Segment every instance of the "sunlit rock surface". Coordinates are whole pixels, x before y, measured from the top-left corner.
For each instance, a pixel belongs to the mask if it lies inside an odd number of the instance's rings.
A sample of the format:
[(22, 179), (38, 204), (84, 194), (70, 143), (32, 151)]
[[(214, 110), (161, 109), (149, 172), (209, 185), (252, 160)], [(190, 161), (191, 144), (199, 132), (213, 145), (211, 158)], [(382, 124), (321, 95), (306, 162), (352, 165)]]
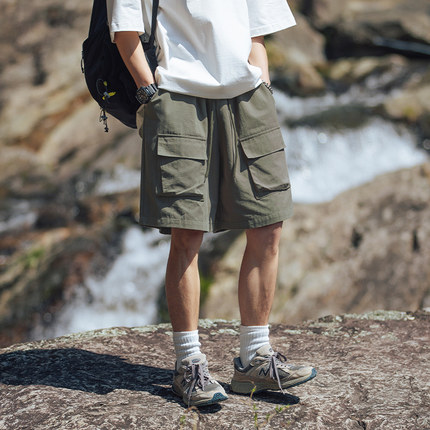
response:
[[(85, 333), (39, 342), (16, 345), (0, 350), (0, 428), (5, 429), (143, 429), (193, 429), (198, 424), (200, 429), (250, 429), (257, 428), (332, 429), (428, 429), (430, 425), (429, 393), (430, 347), (429, 337), (430, 317), (429, 313), (376, 312), (371, 314), (330, 317), (296, 326), (274, 325), (271, 332), (273, 346), (292, 361), (313, 364), (318, 370), (318, 376), (308, 383), (289, 390), (287, 394), (265, 393), (252, 398), (229, 393), (229, 401), (199, 411), (187, 411), (170, 389), (174, 356), (169, 325), (135, 328), (114, 328)], [(238, 352), (238, 322), (206, 321), (202, 322), (201, 336), (202, 348), (209, 358), (211, 374), (229, 390), (229, 382), (233, 372), (232, 359)]]

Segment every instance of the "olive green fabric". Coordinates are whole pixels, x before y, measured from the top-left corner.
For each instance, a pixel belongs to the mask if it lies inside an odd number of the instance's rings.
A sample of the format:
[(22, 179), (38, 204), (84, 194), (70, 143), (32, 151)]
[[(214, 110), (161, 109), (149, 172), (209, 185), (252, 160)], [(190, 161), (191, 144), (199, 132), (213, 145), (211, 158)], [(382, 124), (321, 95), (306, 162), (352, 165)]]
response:
[(255, 89), (232, 99), (205, 99), (159, 90), (150, 102), (138, 110), (138, 122), (143, 139), (140, 224), (158, 228), (167, 234), (171, 227), (206, 231), (219, 231), (229, 229), (245, 229), (266, 226), (286, 219), (292, 215), (292, 201), (282, 135), (278, 124), (273, 95), (263, 84)]

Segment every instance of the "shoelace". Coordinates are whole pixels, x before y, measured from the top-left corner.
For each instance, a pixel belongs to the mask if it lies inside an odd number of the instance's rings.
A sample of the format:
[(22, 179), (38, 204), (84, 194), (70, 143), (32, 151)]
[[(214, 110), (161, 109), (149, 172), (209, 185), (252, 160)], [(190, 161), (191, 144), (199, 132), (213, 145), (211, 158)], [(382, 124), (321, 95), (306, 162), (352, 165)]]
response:
[(285, 393), (282, 387), (280, 378), (278, 370), (278, 361), (281, 365), (288, 360), (287, 359), (282, 353), (276, 352), (270, 357), (269, 366), (269, 375), (270, 377), (278, 382), (278, 385), (282, 393), (285, 394)]
[(188, 406), (190, 406), (190, 402), (192, 393), (195, 387), (197, 386), (204, 390), (205, 387), (210, 379), (210, 376), (207, 367), (201, 363), (197, 364), (191, 364), (187, 369), (187, 371), (184, 377), (187, 383), (191, 383), (188, 392)]

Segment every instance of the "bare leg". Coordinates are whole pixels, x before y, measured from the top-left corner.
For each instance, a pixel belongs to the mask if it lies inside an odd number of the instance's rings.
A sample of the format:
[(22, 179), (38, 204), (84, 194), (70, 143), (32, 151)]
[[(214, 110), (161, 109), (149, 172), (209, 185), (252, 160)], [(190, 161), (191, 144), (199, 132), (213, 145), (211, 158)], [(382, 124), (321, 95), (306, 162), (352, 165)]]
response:
[(200, 281), (198, 269), (198, 254), (203, 238), (203, 231), (179, 229), (172, 229), (170, 252), (166, 272), (166, 294), (169, 313), (174, 332), (190, 331), (197, 330), (199, 311), (200, 289)]
[[(285, 373), (280, 371), (285, 369), (282, 358), (275, 354), (270, 345), (268, 325), (269, 315), (273, 301), (277, 273), (279, 241), (282, 227), (282, 222), (264, 228), (247, 231), (247, 245), (242, 262), (239, 283), (239, 299), (242, 323), (240, 337), (240, 361), (235, 363), (234, 375), (231, 382), (231, 391), (244, 394), (267, 389), (281, 390), (304, 383), (314, 378), (317, 373), (315, 369), (309, 366), (297, 365), (291, 365)], [(280, 378), (272, 376), (270, 370), (274, 364), (279, 371)]]
[(241, 324), (245, 326), (262, 326), (268, 324), (269, 316), (273, 302), (276, 284), (279, 249), (279, 243), (282, 227), (282, 222), (259, 228), (247, 230), (247, 244), (241, 265), (239, 281), (239, 303), (241, 319)]

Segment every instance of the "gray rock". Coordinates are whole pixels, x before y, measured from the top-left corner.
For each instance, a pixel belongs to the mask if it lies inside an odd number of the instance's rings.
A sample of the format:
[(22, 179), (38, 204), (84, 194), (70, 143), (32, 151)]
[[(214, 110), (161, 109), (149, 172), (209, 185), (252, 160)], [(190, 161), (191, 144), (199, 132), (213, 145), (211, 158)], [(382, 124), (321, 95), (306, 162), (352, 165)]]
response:
[[(430, 217), (429, 193), (430, 185), (430, 165), (419, 166), (383, 175), (369, 183), (339, 195), (332, 202), (316, 205), (297, 205), (294, 216), (285, 223), (281, 245), (277, 295), (271, 315), (271, 322), (295, 323), (308, 319), (314, 319), (324, 315), (351, 312), (364, 312), (377, 309), (417, 310), (423, 307), (430, 290), (430, 227), (427, 221)], [(238, 238), (216, 267), (214, 281), (203, 309), (203, 317), (239, 318), (239, 314), (236, 297), (238, 269), (245, 245), (245, 237)]]
[(317, 70), (317, 66), (325, 63), (326, 61), (324, 50), (325, 41), (323, 36), (312, 28), (304, 17), (299, 12), (295, 12), (295, 17), (297, 22), (297, 26), (274, 34), (266, 43), (272, 74), (272, 82), (279, 88), (293, 94), (306, 96), (319, 93), (325, 90), (325, 84), (324, 80)]
[(351, 84), (355, 82), (359, 82), (364, 80), (370, 76), (375, 74), (379, 75), (383, 73), (394, 75), (400, 71), (405, 70), (408, 64), (405, 58), (398, 55), (388, 55), (390, 56), (376, 57), (363, 57), (358, 59), (348, 58), (341, 59), (333, 63), (327, 70), (327, 77), (332, 80), (337, 81), (344, 81)]
[[(254, 429), (283, 428), (306, 429), (426, 429), (430, 427), (429, 371), (430, 350), (429, 337), (430, 314), (424, 312), (412, 314), (380, 312), (376, 315), (329, 317), (297, 326), (274, 325), (271, 332), (272, 345), (293, 361), (312, 364), (318, 369), (318, 376), (307, 384), (290, 389), (285, 395), (276, 392), (260, 394), (252, 398), (229, 393), (229, 400), (217, 406), (187, 410), (173, 394), (170, 388), (174, 356), (169, 325), (134, 328), (113, 328), (72, 335), (50, 340), (16, 345), (0, 350), (0, 429), (22, 429), (151, 429)], [(202, 321), (201, 337), (203, 350), (209, 356), (211, 373), (228, 389), (232, 371), (232, 359), (238, 352), (238, 322)]]
[[(63, 304), (73, 297), (76, 287), (82, 284), (89, 275), (101, 276), (106, 272), (119, 251), (118, 243), (124, 230), (136, 221), (133, 219), (138, 203), (138, 192), (132, 191), (113, 195), (92, 197), (81, 201), (78, 205), (73, 206), (73, 201), (65, 205), (44, 206), (39, 212), (35, 222), (35, 229), (30, 232), (24, 228), (4, 232), (0, 237), (0, 249), (10, 249), (10, 255), (0, 261), (0, 346), (7, 345), (28, 340), (31, 329), (36, 325), (50, 325)], [(59, 221), (66, 226), (54, 225)]]
[(430, 72), (422, 76), (412, 75), (404, 87), (386, 100), (383, 104), (382, 109), (383, 114), (393, 120), (403, 120), (411, 123), (422, 122), (422, 129), (426, 137), (430, 137), (429, 121), (430, 113)]
[(315, 27), (327, 34), (327, 50), (329, 57), (337, 58), (345, 56), (360, 55), (372, 52), (376, 55), (386, 50), (403, 51), (413, 56), (421, 54), (425, 52), (429, 55), (428, 43), (430, 42), (430, 19), (427, 0), (415, 0), (412, 6), (408, 0), (358, 0), (354, 1), (332, 0), (311, 0), (302, 2), (302, 9)]
[(37, 316), (41, 319), (49, 317), (55, 306), (65, 301), (67, 287), (72, 288), (81, 281), (96, 252), (101, 252), (93, 235), (85, 237), (82, 231), (72, 233), (66, 229), (59, 229), (47, 234), (43, 235), (39, 241), (14, 259), (7, 269), (0, 273), (0, 346), (27, 339), (27, 333), (34, 323)]
[[(108, 121), (110, 133), (106, 134), (99, 120), (99, 106), (89, 95), (80, 66), (82, 43), (88, 32), (92, 2), (62, 2), (58, 0), (47, 0), (43, 2), (27, 4), (14, 0), (0, 4), (0, 12), (4, 22), (0, 30), (0, 146), (2, 153), (0, 161), (0, 190), (7, 194), (19, 194), (22, 189), (31, 188), (31, 192), (41, 192), (50, 185), (69, 180), (80, 173), (84, 165), (87, 172), (97, 168), (97, 164), (104, 160), (103, 171), (111, 172), (120, 157), (125, 165), (139, 161), (140, 148), (138, 135), (110, 117)], [(133, 146), (136, 150), (124, 157), (122, 147)], [(135, 138), (129, 146), (130, 134)]]

